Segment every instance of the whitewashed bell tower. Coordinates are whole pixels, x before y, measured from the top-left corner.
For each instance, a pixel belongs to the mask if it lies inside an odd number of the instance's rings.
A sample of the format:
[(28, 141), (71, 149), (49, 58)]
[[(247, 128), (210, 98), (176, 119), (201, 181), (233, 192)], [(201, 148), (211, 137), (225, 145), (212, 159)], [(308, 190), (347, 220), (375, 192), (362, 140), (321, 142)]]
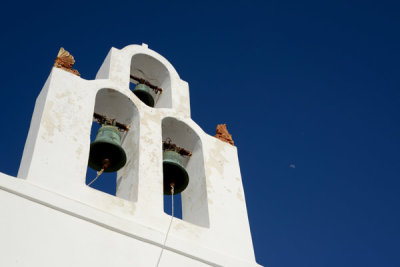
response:
[[(0, 173), (0, 265), (7, 267), (20, 266), (65, 267), (84, 266), (109, 267), (156, 266), (168, 229), (170, 218), (163, 210), (163, 160), (162, 143), (168, 136), (178, 145), (192, 151), (192, 156), (183, 163), (189, 175), (189, 184), (182, 193), (182, 219), (174, 218), (168, 236), (159, 266), (259, 266), (255, 260), (236, 147), (207, 134), (191, 119), (188, 84), (181, 79), (173, 67), (166, 59), (143, 44), (126, 46), (121, 51), (112, 47), (94, 80), (86, 80), (59, 68), (53, 69), (37, 99), (17, 179)], [(130, 127), (123, 138), (122, 147), (126, 153), (126, 165), (117, 172), (116, 197), (86, 186), (85, 182), (89, 155), (91, 127), (94, 112), (113, 118)], [(150, 107), (141, 102), (130, 89), (131, 75), (147, 80), (163, 89), (162, 93), (155, 97), (155, 107)]]

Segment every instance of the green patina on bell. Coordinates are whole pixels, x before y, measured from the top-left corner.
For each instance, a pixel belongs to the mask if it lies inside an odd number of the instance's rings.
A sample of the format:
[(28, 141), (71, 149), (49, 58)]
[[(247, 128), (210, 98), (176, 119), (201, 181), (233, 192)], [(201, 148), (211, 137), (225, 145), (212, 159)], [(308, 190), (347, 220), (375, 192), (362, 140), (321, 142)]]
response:
[(137, 84), (133, 91), (133, 92), (142, 102), (151, 107), (154, 107), (154, 99), (152, 95), (150, 94), (150, 90), (151, 90), (147, 85), (139, 83), (140, 84)]
[(103, 167), (106, 161), (107, 163), (106, 167), (103, 172), (114, 172), (119, 170), (125, 165), (126, 161), (126, 156), (125, 152), (121, 146), (121, 140), (120, 133), (117, 127), (109, 125), (104, 125), (98, 130), (95, 141), (90, 145), (90, 150), (89, 161), (88, 165), (95, 170), (100, 171)]
[(174, 187), (174, 195), (182, 192), (187, 186), (189, 182), (189, 176), (182, 164), (182, 156), (175, 151), (167, 150), (163, 152), (163, 180), (164, 194), (171, 195), (171, 183)]

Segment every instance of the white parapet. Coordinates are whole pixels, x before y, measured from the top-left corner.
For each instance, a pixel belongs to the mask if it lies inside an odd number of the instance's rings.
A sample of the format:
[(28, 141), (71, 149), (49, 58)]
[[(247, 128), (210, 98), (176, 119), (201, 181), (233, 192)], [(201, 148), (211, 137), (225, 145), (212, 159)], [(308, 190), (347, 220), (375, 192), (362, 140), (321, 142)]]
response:
[[(0, 234), (1, 266), (155, 266), (169, 225), (170, 216), (163, 211), (163, 188), (162, 141), (169, 137), (179, 146), (187, 148), (193, 154), (184, 164), (189, 176), (189, 185), (182, 193), (182, 219), (174, 218), (160, 266), (260, 266), (255, 261), (236, 147), (208, 135), (190, 118), (190, 108), (188, 84), (181, 79), (171, 64), (164, 58), (144, 45), (129, 45), (121, 50), (112, 47), (94, 81), (85, 80), (61, 69), (53, 68), (37, 100), (17, 179), (0, 173)], [(122, 144), (127, 156), (127, 163), (117, 174), (117, 195), (113, 196), (89, 187), (85, 183), (90, 144), (90, 136), (93, 112), (106, 115), (130, 126)], [(139, 76), (162, 88), (162, 94), (156, 97), (155, 108), (147, 107), (129, 90), (130, 75)]]

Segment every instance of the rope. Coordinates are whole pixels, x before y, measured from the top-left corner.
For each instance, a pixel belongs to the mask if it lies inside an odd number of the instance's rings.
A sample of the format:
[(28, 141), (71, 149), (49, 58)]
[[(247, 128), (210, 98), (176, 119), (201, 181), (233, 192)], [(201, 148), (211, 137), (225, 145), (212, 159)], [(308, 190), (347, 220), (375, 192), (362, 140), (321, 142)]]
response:
[(172, 210), (171, 219), (169, 225), (161, 251), (158, 259), (157, 264), (156, 266), (158, 267), (164, 250), (165, 248), (166, 243), (167, 239), (173, 219), (174, 215), (174, 203), (173, 199), (174, 193), (174, 185), (171, 184), (171, 200)]
[(97, 175), (89, 184), (88, 182), (88, 186), (89, 186), (98, 179), (100, 175), (104, 172), (104, 168), (102, 168), (98, 173), (97, 171)]

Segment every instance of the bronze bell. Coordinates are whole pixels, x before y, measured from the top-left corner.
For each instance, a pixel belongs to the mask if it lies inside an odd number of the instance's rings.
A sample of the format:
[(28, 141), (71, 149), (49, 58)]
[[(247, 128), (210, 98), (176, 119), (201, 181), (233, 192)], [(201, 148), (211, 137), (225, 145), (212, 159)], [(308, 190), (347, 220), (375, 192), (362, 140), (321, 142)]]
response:
[(105, 172), (114, 172), (119, 170), (125, 165), (126, 161), (126, 155), (124, 150), (121, 146), (121, 139), (119, 130), (116, 126), (106, 125), (102, 125), (102, 127), (98, 130), (95, 141), (90, 145), (90, 150), (89, 161), (88, 165), (95, 170), (100, 171), (103, 167)]
[(189, 176), (182, 164), (182, 156), (178, 152), (169, 150), (165, 150), (163, 153), (163, 182), (164, 194), (171, 195), (171, 185), (175, 186), (174, 187), (174, 195), (182, 192), (187, 186), (189, 182)]
[(133, 91), (133, 92), (142, 102), (151, 107), (154, 107), (154, 99), (150, 92), (151, 89), (146, 85), (141, 83), (140, 83), (136, 85)]

